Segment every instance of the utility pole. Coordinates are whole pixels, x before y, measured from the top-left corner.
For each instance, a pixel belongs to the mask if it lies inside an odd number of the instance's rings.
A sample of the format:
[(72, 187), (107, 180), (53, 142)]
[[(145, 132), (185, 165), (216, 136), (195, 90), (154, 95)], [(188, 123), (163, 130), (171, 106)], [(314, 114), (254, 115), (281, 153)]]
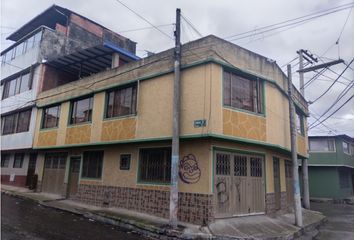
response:
[(174, 69), (174, 77), (173, 100), (173, 126), (172, 149), (171, 176), (170, 199), (170, 224), (172, 228), (177, 228), (177, 224), (178, 218), (177, 219), (178, 207), (178, 178), (179, 156), (179, 151), (180, 117), (180, 70), (181, 54), (180, 31), (180, 20), (181, 10), (176, 8), (176, 27), (175, 34)]
[[(302, 172), (301, 170), (302, 176), (303, 198), (303, 204), (304, 208), (309, 209), (310, 209), (309, 185), (308, 180), (308, 159), (306, 158), (302, 158), (302, 162), (301, 166)], [(303, 97), (305, 98), (304, 79), (304, 74), (303, 69), (304, 65), (303, 60), (303, 53), (305, 52), (308, 56), (310, 58), (317, 63), (317, 59), (310, 55), (306, 52), (304, 50), (300, 49), (298, 52), (299, 56), (299, 73), (300, 87), (300, 91)], [(306, 58), (306, 60), (312, 63), (311, 59)]]
[(287, 65), (288, 79), (288, 87), (289, 109), (290, 124), (291, 142), (292, 163), (293, 167), (293, 185), (294, 203), (295, 221), (295, 225), (302, 227), (303, 225), (302, 213), (301, 204), (300, 192), (299, 179), (298, 167), (297, 156), (297, 145), (296, 136), (295, 115), (295, 111), (292, 92), (293, 92), (292, 78), (291, 65), (289, 64)]

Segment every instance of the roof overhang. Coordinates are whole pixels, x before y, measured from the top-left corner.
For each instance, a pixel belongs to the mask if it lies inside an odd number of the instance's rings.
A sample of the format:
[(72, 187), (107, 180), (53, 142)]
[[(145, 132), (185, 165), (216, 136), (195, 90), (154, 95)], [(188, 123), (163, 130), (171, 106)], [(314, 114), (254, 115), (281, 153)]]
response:
[(44, 60), (43, 64), (44, 63), (55, 68), (66, 72), (76, 76), (81, 77), (89, 76), (96, 73), (104, 71), (111, 68), (112, 62), (112, 57), (113, 53), (117, 53), (119, 56), (121, 61), (126, 62), (130, 62), (135, 61), (140, 59), (139, 57), (109, 42), (105, 42), (101, 45), (97, 45), (93, 47), (81, 50), (68, 55), (64, 55), (53, 59)]

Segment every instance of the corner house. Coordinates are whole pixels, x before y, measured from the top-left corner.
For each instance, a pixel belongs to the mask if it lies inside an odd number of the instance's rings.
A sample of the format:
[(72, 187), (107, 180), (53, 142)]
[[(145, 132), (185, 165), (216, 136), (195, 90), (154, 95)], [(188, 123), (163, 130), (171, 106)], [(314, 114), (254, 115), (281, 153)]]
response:
[[(288, 115), (287, 81), (285, 75), (273, 61), (214, 36), (208, 36), (182, 46), (181, 111), (181, 140), (179, 178), (179, 220), (199, 224), (211, 222), (216, 218), (260, 213), (272, 214), (279, 210), (285, 211), (291, 203), (291, 187), (290, 140)], [(59, 194), (70, 199), (99, 206), (118, 207), (167, 218), (169, 213), (169, 192), (171, 159), (173, 69), (173, 49), (121, 66), (41, 93), (37, 100), (38, 112), (35, 135), (34, 148), (39, 151), (37, 169), (40, 191)], [(295, 91), (298, 126), (298, 158), (307, 158), (306, 116), (308, 112), (304, 99)]]

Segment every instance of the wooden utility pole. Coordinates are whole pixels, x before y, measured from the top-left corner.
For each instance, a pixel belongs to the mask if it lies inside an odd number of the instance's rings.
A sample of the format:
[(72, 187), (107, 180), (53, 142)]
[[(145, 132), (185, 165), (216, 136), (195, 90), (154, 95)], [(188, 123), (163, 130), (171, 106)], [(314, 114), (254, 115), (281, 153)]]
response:
[[(304, 208), (309, 209), (310, 209), (309, 185), (308, 180), (308, 159), (306, 158), (302, 158), (302, 162), (301, 166), (303, 194), (303, 204)], [(304, 65), (303, 60), (303, 56), (304, 50), (300, 49), (298, 52), (299, 56), (299, 71), (300, 87), (300, 91), (303, 97), (305, 98), (304, 79), (304, 74), (303, 69)], [(313, 58), (312, 55), (307, 54), (313, 61), (317, 62), (317, 59)], [(308, 61), (312, 61), (309, 58)]]
[(294, 203), (295, 221), (295, 225), (302, 227), (303, 225), (302, 213), (301, 204), (300, 190), (299, 181), (298, 164), (297, 159), (297, 145), (296, 136), (295, 115), (295, 111), (292, 92), (293, 92), (292, 78), (291, 65), (289, 64), (287, 65), (288, 79), (288, 87), (289, 109), (290, 124), (291, 142), (292, 163), (293, 167), (293, 185)]
[(173, 126), (172, 149), (171, 176), (170, 199), (170, 224), (172, 228), (177, 228), (177, 224), (178, 218), (177, 219), (178, 207), (178, 178), (179, 156), (179, 148), (180, 114), (180, 68), (181, 54), (180, 31), (180, 9), (176, 9), (176, 27), (175, 34), (174, 69), (174, 78), (173, 101)]

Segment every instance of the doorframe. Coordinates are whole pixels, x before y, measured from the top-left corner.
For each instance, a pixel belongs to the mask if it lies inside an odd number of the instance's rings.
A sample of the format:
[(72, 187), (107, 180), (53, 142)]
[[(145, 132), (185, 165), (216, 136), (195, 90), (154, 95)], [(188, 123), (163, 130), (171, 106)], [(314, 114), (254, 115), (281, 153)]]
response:
[(68, 172), (67, 187), (66, 192), (66, 196), (64, 197), (68, 198), (69, 197), (70, 187), (71, 172), (71, 168), (72, 158), (76, 158), (80, 159), (79, 173), (78, 173), (79, 175), (77, 184), (79, 185), (81, 175), (82, 161), (82, 155), (69, 155), (71, 156), (67, 156), (69, 157)]
[(212, 191), (214, 201), (215, 199), (215, 168), (216, 154), (219, 150), (219, 152), (230, 153), (238, 153), (248, 155), (258, 156), (262, 157), (263, 161), (262, 177), (264, 182), (264, 196), (263, 200), (264, 206), (264, 210), (263, 212), (255, 213), (251, 213), (246, 215), (244, 214), (234, 215), (227, 217), (215, 217), (219, 219), (235, 217), (249, 216), (256, 215), (262, 215), (266, 213), (266, 201), (267, 187), (267, 183), (266, 178), (267, 180), (266, 169), (266, 152), (257, 151), (253, 151), (241, 149), (234, 148), (222, 147), (215, 145), (211, 145), (212, 147), (212, 172), (211, 170), (212, 176)]

